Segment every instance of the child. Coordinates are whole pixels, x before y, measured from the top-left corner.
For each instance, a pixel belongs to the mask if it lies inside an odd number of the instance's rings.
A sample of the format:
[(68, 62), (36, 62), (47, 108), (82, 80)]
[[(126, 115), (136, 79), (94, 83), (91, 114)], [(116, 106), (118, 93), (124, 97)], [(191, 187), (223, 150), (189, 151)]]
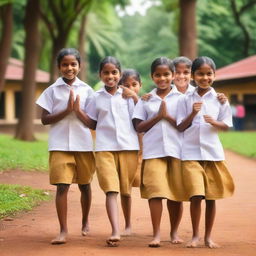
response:
[(157, 88), (152, 90), (150, 99), (147, 101), (139, 100), (135, 108), (133, 116), (133, 121), (138, 132), (144, 132), (143, 141), (143, 159), (142, 170), (141, 193), (142, 197), (148, 199), (153, 229), (153, 240), (149, 243), (149, 247), (160, 247), (160, 225), (162, 210), (162, 199), (177, 201), (182, 201), (184, 198), (180, 167), (180, 148), (181, 134), (176, 129), (176, 123), (175, 118), (177, 110), (178, 93), (177, 88), (171, 85), (174, 74), (174, 65), (170, 59), (163, 57), (154, 60), (151, 66), (151, 76)]
[[(96, 147), (95, 152), (97, 174), (100, 186), (106, 195), (106, 209), (111, 224), (112, 230), (111, 236), (106, 241), (108, 246), (118, 246), (120, 239), (119, 221), (118, 214), (117, 196), (120, 191), (123, 211), (126, 220), (130, 220), (130, 215), (131, 201), (130, 196), (132, 183), (135, 177), (136, 172), (139, 146), (137, 135), (134, 129), (131, 121), (131, 117), (134, 107), (134, 102), (132, 98), (126, 99), (122, 98), (123, 89), (117, 87), (121, 76), (121, 66), (118, 60), (114, 57), (108, 56), (101, 61), (99, 71), (100, 78), (104, 84), (104, 87), (95, 93), (87, 108), (89, 117), (97, 123), (96, 128)], [(130, 234), (130, 229), (125, 231)], [(125, 228), (130, 228), (129, 226)]]
[(77, 50), (70, 48), (65, 48), (60, 51), (57, 57), (57, 62), (61, 77), (57, 79), (55, 83), (50, 86), (41, 94), (36, 103), (43, 109), (42, 113), (41, 120), (44, 125), (50, 124), (49, 141), (49, 149), (50, 153), (49, 157), (50, 179), (50, 183), (57, 186), (56, 197), (56, 206), (60, 227), (60, 234), (50, 242), (53, 244), (65, 244), (68, 231), (67, 226), (67, 194), (71, 183), (77, 183), (81, 192), (82, 222), (82, 235), (86, 235), (89, 230), (89, 226), (88, 217), (91, 204), (91, 189), (90, 185), (95, 169), (95, 165), (93, 153), (93, 143), (91, 134), (88, 127), (93, 128), (92, 123), (84, 111), (88, 98), (92, 95), (93, 91), (89, 86), (77, 78), (80, 68), (80, 56)]
[(182, 147), (182, 168), (184, 180), (184, 185), (191, 203), (191, 218), (193, 230), (192, 240), (187, 245), (187, 247), (197, 247), (199, 242), (199, 225), (201, 209), (201, 201), (205, 197), (206, 203), (205, 238), (204, 236), (205, 245), (210, 248), (215, 248), (219, 246), (211, 240), (211, 231), (213, 226), (215, 215), (215, 200), (233, 195), (234, 187), (232, 178), (228, 171), (224, 161), (224, 154), (223, 149), (217, 134), (218, 130), (226, 130), (232, 126), (232, 116), (230, 107), (228, 102), (221, 104), (217, 99), (215, 90), (211, 87), (214, 81), (215, 75), (215, 65), (212, 59), (205, 57), (199, 57), (193, 61), (192, 68), (192, 77), (197, 86), (194, 92), (185, 96), (180, 98), (178, 105), (177, 122), (179, 131), (184, 131)]
[[(119, 86), (124, 89), (123, 90), (123, 97), (126, 98), (131, 98), (133, 99), (135, 104), (137, 104), (139, 97), (138, 95), (142, 85), (140, 75), (136, 70), (132, 69), (125, 69), (124, 71), (123, 69), (122, 77), (119, 82)], [(140, 146), (140, 150), (138, 154), (138, 164), (135, 178), (133, 182), (133, 187), (139, 187), (140, 185), (141, 166), (142, 160), (142, 139), (143, 135), (142, 133), (138, 133), (138, 137)]]

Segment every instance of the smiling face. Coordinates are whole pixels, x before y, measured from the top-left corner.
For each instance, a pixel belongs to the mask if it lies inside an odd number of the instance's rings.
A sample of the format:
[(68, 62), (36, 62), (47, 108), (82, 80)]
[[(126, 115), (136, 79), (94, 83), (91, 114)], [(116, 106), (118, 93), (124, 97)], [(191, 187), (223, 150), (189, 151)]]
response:
[(136, 80), (136, 78), (132, 76), (129, 76), (124, 80), (123, 85), (124, 86), (128, 88), (133, 91), (138, 95), (139, 91), (141, 87), (141, 83), (140, 82)]
[(80, 70), (80, 66), (79, 63), (74, 55), (65, 55), (61, 60), (59, 66), (59, 70), (64, 79), (68, 84), (72, 84), (73, 80), (74, 81)]
[(215, 73), (211, 66), (207, 64), (203, 64), (197, 69), (195, 71), (192, 76), (196, 84), (202, 92), (203, 91), (208, 91), (213, 83), (215, 78)]
[(114, 64), (110, 63), (106, 63), (101, 70), (99, 76), (100, 74), (100, 78), (105, 85), (106, 89), (117, 88), (117, 86), (121, 76), (121, 74), (119, 70)]
[(170, 86), (173, 78), (173, 74), (168, 65), (158, 65), (155, 69), (152, 75), (152, 78), (154, 82), (159, 90), (163, 90), (170, 89)]
[(175, 66), (174, 80), (173, 81), (179, 91), (179, 89), (187, 88), (190, 82), (191, 76), (191, 68), (190, 68), (185, 64), (187, 63), (180, 63)]

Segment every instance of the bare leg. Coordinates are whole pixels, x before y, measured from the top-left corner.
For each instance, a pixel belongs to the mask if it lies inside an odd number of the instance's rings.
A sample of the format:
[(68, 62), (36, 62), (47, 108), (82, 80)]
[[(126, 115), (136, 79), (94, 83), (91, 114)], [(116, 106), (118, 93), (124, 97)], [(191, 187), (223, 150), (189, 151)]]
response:
[(191, 198), (190, 211), (192, 224), (193, 234), (192, 239), (187, 245), (187, 247), (194, 248), (198, 246), (199, 240), (199, 226), (201, 214), (201, 205), (202, 197), (200, 196), (195, 196)]
[(219, 248), (219, 245), (215, 243), (211, 240), (211, 233), (214, 222), (215, 217), (216, 213), (216, 205), (215, 200), (206, 200), (206, 205), (205, 222), (205, 236), (204, 241), (205, 239), (205, 245), (210, 248)]
[(125, 222), (125, 229), (122, 235), (125, 236), (130, 236), (131, 234), (131, 198), (132, 197), (128, 196), (121, 195), (121, 203), (124, 216)]
[(57, 187), (55, 203), (56, 203), (56, 208), (59, 222), (60, 226), (60, 233), (56, 238), (51, 241), (52, 244), (61, 244), (66, 243), (66, 239), (68, 231), (67, 226), (67, 196), (69, 188), (70, 185), (66, 184), (58, 184)]
[(117, 242), (119, 242), (120, 238), (119, 221), (119, 217), (117, 199), (118, 193), (116, 192), (108, 192), (106, 195), (106, 208), (109, 220), (112, 228), (112, 232), (110, 237), (108, 238), (107, 243), (110, 246), (117, 246)]
[(78, 185), (81, 192), (81, 199), (80, 199), (82, 211), (82, 235), (85, 236), (88, 234), (89, 230), (89, 221), (88, 216), (89, 218), (89, 213), (91, 205), (91, 188), (90, 184), (80, 185), (80, 184)]
[(184, 203), (170, 200), (167, 200), (167, 206), (169, 214), (171, 229), (170, 235), (171, 239), (171, 243), (175, 244), (179, 244), (183, 242), (183, 240), (179, 238), (178, 233), (178, 228), (181, 221), (183, 210), (183, 204)]
[(151, 215), (151, 219), (153, 228), (153, 240), (149, 243), (149, 247), (160, 247), (160, 225), (162, 213), (162, 199), (160, 198), (153, 198), (149, 200), (149, 206)]

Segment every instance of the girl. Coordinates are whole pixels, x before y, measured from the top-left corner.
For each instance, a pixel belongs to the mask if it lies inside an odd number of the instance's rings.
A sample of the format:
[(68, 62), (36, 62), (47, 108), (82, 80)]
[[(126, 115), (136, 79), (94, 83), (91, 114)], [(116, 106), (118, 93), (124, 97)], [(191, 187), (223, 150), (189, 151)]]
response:
[(182, 168), (185, 188), (191, 203), (190, 211), (193, 230), (192, 240), (187, 245), (187, 247), (197, 247), (199, 240), (199, 224), (201, 213), (201, 202), (204, 197), (206, 201), (205, 232), (204, 240), (206, 245), (210, 248), (215, 248), (219, 246), (211, 240), (211, 233), (214, 221), (216, 209), (214, 200), (233, 195), (234, 187), (233, 181), (224, 161), (224, 154), (223, 149), (217, 134), (218, 130), (228, 130), (232, 125), (232, 116), (230, 107), (228, 103), (220, 104), (217, 99), (215, 90), (211, 87), (214, 81), (215, 75), (215, 65), (212, 59), (205, 57), (199, 57), (193, 61), (192, 68), (192, 76), (197, 86), (194, 92), (179, 99), (178, 107), (177, 122), (179, 131), (184, 131), (184, 135), (182, 147)]
[[(123, 97), (126, 98), (133, 98), (135, 105), (138, 101), (139, 97), (139, 92), (142, 86), (140, 75), (136, 70), (132, 69), (125, 69), (122, 74), (122, 77), (119, 82), (120, 87), (123, 88)], [(140, 146), (140, 150), (138, 154), (138, 164), (135, 178), (132, 185), (134, 187), (140, 187), (141, 164), (142, 162), (142, 139), (143, 135), (142, 133), (138, 133), (139, 144)]]
[(126, 99), (122, 98), (123, 89), (117, 87), (121, 76), (121, 66), (119, 62), (116, 58), (110, 56), (103, 59), (100, 64), (99, 72), (100, 80), (104, 83), (104, 87), (95, 93), (87, 108), (89, 117), (96, 123), (96, 164), (97, 174), (100, 186), (106, 195), (106, 209), (111, 224), (112, 230), (111, 236), (106, 241), (108, 246), (118, 246), (120, 239), (117, 198), (119, 191), (121, 195), (122, 206), (126, 221), (126, 232), (130, 234), (130, 216), (131, 200), (130, 196), (132, 183), (135, 177), (136, 172), (139, 146), (137, 135), (134, 129), (131, 121), (131, 117), (134, 107), (134, 102), (132, 98)]
[(180, 145), (181, 135), (176, 129), (176, 123), (175, 118), (177, 109), (178, 93), (176, 88), (171, 85), (174, 73), (174, 66), (171, 60), (164, 57), (155, 59), (151, 66), (151, 76), (157, 88), (152, 90), (150, 99), (146, 101), (139, 100), (133, 115), (133, 121), (138, 132), (145, 132), (143, 139), (143, 157), (142, 172), (141, 193), (142, 197), (148, 199), (153, 229), (153, 239), (149, 244), (150, 247), (160, 247), (160, 225), (162, 210), (162, 199), (166, 199), (175, 203), (174, 201), (182, 201), (184, 198), (181, 181), (180, 162)]
[(57, 62), (61, 77), (57, 79), (55, 83), (48, 87), (41, 95), (36, 103), (43, 109), (41, 118), (42, 124), (46, 125), (50, 124), (49, 143), (49, 148), (50, 154), (49, 158), (50, 178), (50, 183), (57, 186), (56, 199), (56, 206), (60, 227), (60, 233), (56, 238), (52, 240), (51, 244), (65, 244), (68, 231), (67, 226), (67, 194), (71, 183), (77, 183), (81, 192), (82, 222), (82, 235), (86, 235), (89, 230), (89, 226), (88, 217), (91, 204), (91, 190), (90, 183), (92, 179), (95, 168), (92, 137), (89, 128), (93, 128), (93, 124), (84, 111), (88, 98), (92, 95), (93, 91), (89, 86), (77, 78), (80, 68), (80, 56), (77, 50), (70, 48), (65, 48), (60, 51), (57, 57)]

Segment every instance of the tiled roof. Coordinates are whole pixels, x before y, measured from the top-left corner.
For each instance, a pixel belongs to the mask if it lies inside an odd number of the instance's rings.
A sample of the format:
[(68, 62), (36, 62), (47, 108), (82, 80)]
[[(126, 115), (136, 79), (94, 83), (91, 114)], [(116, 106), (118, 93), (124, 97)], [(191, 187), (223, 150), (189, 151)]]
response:
[(234, 63), (221, 68), (216, 71), (216, 81), (234, 79), (243, 78), (247, 77), (256, 76), (256, 55), (254, 55)]
[[(5, 77), (6, 80), (22, 80), (23, 78), (23, 62), (19, 60), (12, 58), (10, 58), (9, 61)], [(48, 83), (50, 79), (50, 77), (49, 73), (41, 70), (37, 70), (36, 73), (36, 82), (41, 83)]]

